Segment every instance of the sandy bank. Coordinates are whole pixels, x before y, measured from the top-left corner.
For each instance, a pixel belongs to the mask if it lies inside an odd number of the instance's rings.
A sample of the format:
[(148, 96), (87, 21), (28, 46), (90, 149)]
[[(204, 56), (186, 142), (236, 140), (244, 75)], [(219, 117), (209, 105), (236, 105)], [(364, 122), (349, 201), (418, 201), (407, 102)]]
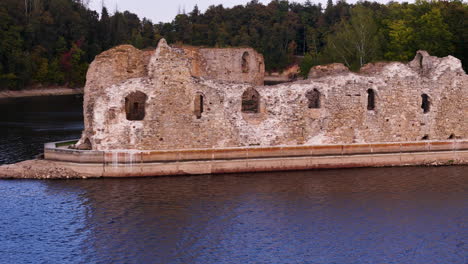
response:
[(17, 98), (27, 97), (46, 96), (68, 95), (72, 95), (83, 94), (83, 88), (76, 88), (56, 87), (49, 88), (40, 88), (30, 89), (15, 91), (8, 90), (0, 91), (0, 99)]
[(84, 173), (79, 173), (71, 169), (67, 168), (67, 166), (58, 162), (43, 160), (36, 159), (34, 160), (29, 160), (13, 164), (5, 165), (0, 166), (0, 179), (57, 179), (86, 178), (90, 176)]

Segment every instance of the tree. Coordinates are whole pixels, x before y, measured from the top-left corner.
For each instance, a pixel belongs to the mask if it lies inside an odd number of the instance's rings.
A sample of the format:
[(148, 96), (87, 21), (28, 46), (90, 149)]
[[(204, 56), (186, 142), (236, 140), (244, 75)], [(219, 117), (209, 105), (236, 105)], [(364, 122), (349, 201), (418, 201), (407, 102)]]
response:
[(183, 43), (190, 44), (192, 43), (192, 25), (191, 25), (189, 17), (185, 14), (180, 14), (175, 17), (173, 24), (173, 27), (175, 31), (175, 35), (177, 39)]
[(310, 53), (307, 53), (302, 60), (300, 64), (300, 75), (305, 78), (307, 77), (310, 70), (314, 65), (314, 61), (313, 56), (315, 56)]
[(429, 2), (417, 1), (416, 3), (402, 8), (395, 6), (397, 16), (401, 19), (387, 19), (386, 22), (388, 29), (388, 35), (389, 41), (385, 55), (386, 59), (393, 60), (407, 61), (412, 58), (417, 50), (423, 49), (436, 56), (445, 56), (450, 54), (454, 51), (453, 38), (453, 34), (449, 31), (448, 26), (444, 21), (440, 8)]
[(306, 77), (309, 67), (322, 63), (343, 62), (353, 69), (357, 69), (367, 62), (382, 59), (405, 61), (412, 59), (417, 49), (425, 49), (433, 55), (444, 56), (451, 54), (462, 60), (465, 70), (468, 63), (467, 41), (468, 35), (468, 4), (460, 0), (440, 1), (418, 0), (412, 3), (391, 2), (387, 4), (364, 1), (357, 4), (349, 4), (342, 0), (335, 1), (327, 0), (326, 9), (307, 0), (302, 4), (298, 1), (270, 0), (266, 6), (257, 0), (252, 0), (245, 5), (239, 5), (226, 9), (222, 5), (212, 6), (202, 13), (196, 5), (189, 14), (179, 14), (169, 23), (153, 23), (147, 19), (140, 20), (137, 15), (127, 11), (110, 14), (103, 4), (101, 16), (87, 7), (87, 0), (0, 0), (0, 88), (19, 88), (36, 83), (80, 85), (84, 84), (87, 66), (98, 53), (121, 44), (132, 44), (139, 48), (154, 47), (163, 36), (170, 43), (184, 43), (193, 45), (218, 47), (241, 46), (250, 46), (264, 55), (266, 71), (281, 70), (297, 61), (297, 55), (305, 55), (301, 65), (302, 74)]
[(453, 35), (448, 29), (447, 24), (443, 20), (440, 9), (438, 8), (432, 8), (431, 10), (416, 20), (418, 30), (416, 36), (417, 48), (425, 50), (429, 52), (430, 54), (438, 56), (445, 56), (451, 54), (454, 50), (452, 42)]
[(21, 26), (16, 25), (14, 18), (8, 15), (6, 8), (0, 6), (0, 80), (1, 88), (10, 88), (15, 89), (19, 88), (26, 81), (21, 79), (21, 75), (29, 73), (28, 69), (26, 65), (27, 59), (23, 51), (24, 42), (21, 33), (23, 29)]
[(373, 11), (361, 5), (358, 5), (351, 10), (351, 17), (349, 21), (342, 21), (338, 30), (334, 34), (329, 36), (327, 43), (328, 47), (328, 54), (337, 61), (341, 61), (348, 67), (352, 69), (358, 69), (368, 62), (379, 58), (380, 44), (380, 37), (377, 25), (373, 18)]
[(461, 59), (464, 66), (465, 72), (468, 72), (468, 48), (466, 48), (468, 45), (468, 30), (466, 30), (468, 27), (468, 5), (458, 0), (456, 1), (444, 1), (438, 2), (444, 22), (447, 24), (448, 28), (452, 35), (452, 45), (454, 46), (453, 55), (458, 58)]
[(111, 46), (112, 39), (111, 38), (111, 24), (110, 19), (107, 8), (104, 5), (102, 8), (100, 21), (98, 23), (98, 37), (102, 50), (106, 50), (110, 48)]
[(414, 54), (414, 43), (415, 33), (413, 28), (403, 19), (388, 22), (388, 26), (389, 30), (388, 34), (389, 40), (388, 50), (385, 54), (385, 58), (390, 60), (403, 61), (408, 61)]

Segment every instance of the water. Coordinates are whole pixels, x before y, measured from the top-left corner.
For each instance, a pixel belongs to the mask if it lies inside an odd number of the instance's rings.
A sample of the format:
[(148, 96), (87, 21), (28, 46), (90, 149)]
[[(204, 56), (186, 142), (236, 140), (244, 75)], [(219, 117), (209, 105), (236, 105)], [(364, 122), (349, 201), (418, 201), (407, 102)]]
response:
[[(323, 263), (467, 263), (468, 241), (468, 167), (464, 166), (440, 167), (378, 168), (222, 175), (187, 177), (170, 177), (131, 179), (57, 180), (0, 180), (0, 263)], [(53, 127), (45, 117), (42, 124), (33, 114), (24, 122), (35, 124), (23, 130), (20, 125), (12, 131), (24, 131), (22, 137), (13, 137), (3, 131), (4, 135), (17, 140), (13, 142), (0, 141), (0, 150), (4, 161), (30, 158), (34, 151), (21, 149), (36, 144), (25, 136), (30, 134), (59, 139), (75, 136), (80, 132), (67, 128), (76, 126), (76, 117), (61, 118), (64, 129), (61, 133), (51, 128), (61, 126), (58, 120)], [(48, 106), (73, 113), (80, 109), (70, 103), (61, 108), (54, 104)], [(55, 132), (50, 135), (37, 131), (36, 127), (44, 127)], [(47, 111), (44, 109), (52, 121), (57, 120), (54, 111)], [(28, 113), (35, 113), (29, 105)], [(6, 158), (9, 154), (17, 158)]]
[(51, 97), (40, 97), (0, 100), (0, 164), (14, 163), (22, 160), (34, 158), (35, 155), (42, 153), (44, 143), (49, 142), (79, 138), (83, 129), (82, 96), (55, 96)]

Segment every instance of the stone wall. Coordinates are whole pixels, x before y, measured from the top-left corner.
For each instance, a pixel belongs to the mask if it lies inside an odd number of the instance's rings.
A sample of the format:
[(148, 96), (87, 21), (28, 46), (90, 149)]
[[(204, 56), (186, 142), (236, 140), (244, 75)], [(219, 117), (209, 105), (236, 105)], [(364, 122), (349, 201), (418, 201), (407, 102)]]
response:
[[(287, 68), (280, 72), (267, 72), (265, 75), (264, 80), (264, 84), (267, 85), (273, 85), (282, 83), (295, 81), (299, 79), (298, 78), (300, 73), (300, 68), (299, 64), (295, 63)], [(302, 77), (299, 78), (302, 79)]]
[[(312, 69), (309, 80), (273, 86), (255, 86), (256, 81), (223, 76), (222, 71), (209, 71), (210, 67), (221, 70), (224, 55), (229, 51), (223, 49), (218, 55), (215, 49), (189, 49), (169, 47), (163, 39), (155, 51), (149, 54), (127, 46), (118, 47), (99, 55), (90, 67), (85, 92), (85, 130), (77, 147), (86, 148), (87, 139), (94, 150), (130, 149), (149, 150), (251, 146), (302, 145), (413, 141), (424, 140), (445, 140), (449, 138), (468, 138), (468, 78), (462, 69), (460, 61), (453, 57), (435, 58), (423, 51), (418, 52), (414, 60), (407, 64), (397, 62), (368, 64), (358, 73), (351, 72), (339, 63)], [(143, 120), (127, 120), (125, 97), (137, 91), (146, 94), (145, 113)], [(242, 112), (242, 100), (245, 90), (252, 94), (252, 89), (256, 90), (260, 98), (257, 111)], [(233, 49), (232, 57), (237, 57), (236, 61), (226, 61), (225, 64), (242, 72), (242, 51)], [(310, 108), (309, 95), (314, 89), (319, 92), (319, 108)], [(429, 109), (424, 114), (422, 94), (428, 95)], [(374, 107), (369, 109), (369, 93), (374, 93)], [(204, 64), (203, 60), (217, 62), (212, 65)], [(202, 110), (200, 114), (200, 95), (203, 99)]]
[[(81, 148), (87, 149), (86, 139), (91, 140), (95, 133), (94, 126), (96, 119), (95, 109), (99, 111), (101, 106), (96, 105), (96, 100), (110, 100), (109, 96), (105, 93), (112, 85), (120, 83), (128, 79), (135, 78), (140, 78), (148, 75), (147, 66), (152, 52), (145, 52), (137, 49), (130, 45), (122, 45), (99, 54), (89, 67), (86, 78), (87, 80), (84, 90), (84, 115), (85, 129), (83, 132), (84, 137), (79, 146)], [(101, 118), (108, 118), (114, 116), (113, 109), (108, 109), (106, 116)]]
[(191, 60), (191, 70), (192, 76), (200, 78), (225, 81), (241, 83), (248, 83), (256, 85), (263, 85), (265, 70), (263, 56), (251, 48), (201, 48), (186, 46), (180, 47)]

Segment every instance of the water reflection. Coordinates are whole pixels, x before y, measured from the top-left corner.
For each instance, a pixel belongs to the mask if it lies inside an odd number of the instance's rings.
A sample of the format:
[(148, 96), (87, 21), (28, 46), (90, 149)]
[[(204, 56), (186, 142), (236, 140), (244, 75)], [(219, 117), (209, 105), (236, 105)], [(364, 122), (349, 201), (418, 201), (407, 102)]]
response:
[(16, 99), (0, 100), (0, 136), (0, 164), (11, 163), (17, 162), (22, 160), (31, 159), (35, 156), (43, 152), (43, 144), (47, 142), (65, 140), (79, 138), (80, 134), (83, 129), (82, 96), (51, 96), (49, 97), (18, 98)]
[(47, 181), (47, 190), (43, 196), (57, 196), (49, 190), (62, 190), (59, 196), (69, 192), (78, 194), (80, 202), (78, 208), (84, 218), (78, 259), (88, 263), (329, 263), (466, 263), (467, 177), (467, 167), (359, 169), (299, 172), (140, 179), (67, 181)]

